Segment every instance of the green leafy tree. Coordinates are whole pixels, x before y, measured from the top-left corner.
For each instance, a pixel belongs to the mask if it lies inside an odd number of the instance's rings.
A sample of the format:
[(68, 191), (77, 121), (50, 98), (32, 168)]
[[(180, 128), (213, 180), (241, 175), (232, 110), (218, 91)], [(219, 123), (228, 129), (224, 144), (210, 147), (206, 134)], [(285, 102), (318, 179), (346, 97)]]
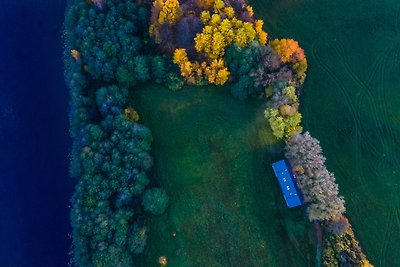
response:
[(155, 215), (159, 215), (163, 213), (164, 213), (165, 209), (167, 208), (169, 199), (164, 189), (158, 188), (153, 188), (148, 190), (147, 190), (143, 198), (143, 205), (145, 210), (150, 212), (154, 214)]

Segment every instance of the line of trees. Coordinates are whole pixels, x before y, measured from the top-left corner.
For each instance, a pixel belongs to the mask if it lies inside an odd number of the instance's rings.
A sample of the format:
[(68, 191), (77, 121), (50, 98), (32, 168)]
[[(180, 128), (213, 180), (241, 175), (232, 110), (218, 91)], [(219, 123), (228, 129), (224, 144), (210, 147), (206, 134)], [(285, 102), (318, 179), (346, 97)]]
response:
[(65, 72), (66, 82), (71, 91), (70, 127), (73, 140), (71, 155), (71, 176), (78, 179), (72, 199), (71, 219), (73, 243), (73, 264), (81, 266), (134, 266), (135, 255), (142, 252), (146, 244), (148, 229), (146, 222), (150, 214), (160, 215), (168, 208), (169, 199), (163, 188), (153, 187), (157, 182), (148, 175), (154, 163), (151, 154), (152, 135), (150, 130), (144, 125), (139, 123), (139, 115), (128, 103), (129, 92), (136, 84), (150, 80), (161, 83), (174, 78), (167, 75), (175, 68), (171, 59), (156, 54), (148, 55), (153, 46), (147, 36), (150, 14), (149, 10), (131, 1), (110, 0), (104, 1), (89, 1), (71, 0), (68, 6), (65, 23)]

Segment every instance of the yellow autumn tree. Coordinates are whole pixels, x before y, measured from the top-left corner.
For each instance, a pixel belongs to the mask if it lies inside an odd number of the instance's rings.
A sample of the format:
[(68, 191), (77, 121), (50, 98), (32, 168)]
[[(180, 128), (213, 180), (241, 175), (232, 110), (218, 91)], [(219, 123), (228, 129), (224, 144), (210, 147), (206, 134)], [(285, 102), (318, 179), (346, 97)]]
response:
[(200, 18), (203, 24), (207, 24), (211, 18), (210, 12), (208, 11), (202, 11), (200, 14)]
[(173, 58), (173, 62), (179, 66), (181, 74), (189, 84), (194, 84), (204, 78), (205, 68), (206, 70), (207, 66), (206, 62), (198, 63), (200, 62), (194, 61), (196, 62), (191, 62), (188, 57), (187, 53), (185, 49), (179, 48), (181, 49), (176, 49), (174, 52)]
[(187, 49), (179, 48), (181, 49), (176, 49), (174, 52), (173, 59), (173, 63), (179, 65), (189, 60), (188, 57), (186, 50)]
[[(223, 85), (229, 78), (230, 74), (223, 59), (227, 46), (236, 43), (242, 48), (258, 37), (260, 43), (265, 45), (267, 38), (267, 33), (262, 30), (263, 20), (258, 20), (253, 23), (241, 20), (235, 17), (236, 13), (235, 9), (231, 6), (226, 6), (223, 0), (196, 0), (197, 4), (204, 9), (199, 15), (200, 19), (204, 26), (201, 32), (196, 34), (194, 41), (194, 47), (201, 57), (206, 57), (205, 62), (190, 62), (185, 50), (179, 48), (174, 51), (174, 63), (178, 65), (185, 80), (190, 83), (194, 83), (204, 78), (210, 83), (219, 85)], [(176, 0), (155, 0), (153, 6), (160, 10), (157, 23), (160, 24), (167, 22), (174, 24), (180, 15), (179, 10), (179, 2)], [(254, 14), (252, 6), (245, 5), (241, 8), (247, 10), (251, 17)], [(157, 42), (157, 34), (153, 34), (156, 38)], [(149, 29), (152, 31), (154, 27)]]
[(181, 14), (179, 6), (179, 0), (154, 0), (152, 10), (152, 15), (149, 30), (150, 35), (154, 37), (157, 44), (161, 42), (160, 31), (160, 25), (161, 25), (167, 22), (170, 24), (175, 24), (179, 18), (180, 18)]
[(249, 5), (248, 6), (247, 4), (246, 9), (249, 13), (252, 18), (254, 14), (253, 7)]
[(235, 11), (233, 7), (224, 7), (223, 12), (226, 14), (227, 18), (232, 19), (235, 15)]
[(214, 8), (214, 13), (218, 13), (221, 12), (221, 11), (224, 7), (225, 5), (223, 1), (221, 0), (215, 0), (213, 8)]
[(223, 85), (229, 78), (229, 74), (230, 74), (225, 64), (224, 60), (220, 59), (215, 59), (211, 62), (210, 66), (207, 66), (205, 70), (205, 74), (209, 83), (219, 85)]
[(180, 16), (179, 1), (177, 0), (157, 0), (154, 2), (160, 2), (161, 10), (160, 8), (160, 13), (158, 18), (158, 22), (160, 25), (165, 23), (166, 22), (170, 23), (171, 24), (175, 24), (177, 20), (178, 20)]
[(264, 21), (262, 20), (256, 20), (254, 27), (255, 27), (255, 30), (258, 36), (259, 42), (264, 45), (266, 44), (267, 38), (267, 34), (264, 30), (263, 32), (263, 25)]
[(197, 34), (195, 38), (195, 48), (197, 52), (205, 53), (210, 60), (217, 59), (224, 57), (226, 47), (234, 42), (238, 44), (239, 46), (244, 47), (250, 42), (254, 40), (257, 34), (252, 23), (247, 22), (243, 22), (235, 18), (232, 19), (226, 18), (222, 20), (220, 14), (213, 14), (209, 20), (207, 13), (203, 13), (202, 18), (203, 23), (206, 22), (206, 26), (203, 28), (202, 32)]

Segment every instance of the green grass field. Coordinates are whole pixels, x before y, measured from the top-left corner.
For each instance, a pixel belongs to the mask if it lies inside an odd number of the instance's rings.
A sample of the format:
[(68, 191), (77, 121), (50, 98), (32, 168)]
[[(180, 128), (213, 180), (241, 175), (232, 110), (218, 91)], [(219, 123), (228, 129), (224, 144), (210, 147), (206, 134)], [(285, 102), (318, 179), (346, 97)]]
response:
[(400, 55), (400, 2), (395, 0), (373, 1), (374, 0), (303, 1), (291, 0), (257, 1), (252, 0), (256, 15), (265, 20), (265, 29), (275, 37), (296, 39), (305, 50), (309, 65), (308, 76), (305, 83), (301, 104), (304, 128), (320, 140), (326, 157), (328, 169), (336, 174), (340, 190), (346, 199), (347, 215), (352, 223), (357, 236), (373, 265), (381, 267), (400, 267), (399, 253), (400, 249), (400, 143), (400, 77), (399, 73)]
[[(134, 92), (131, 98), (134, 105), (140, 112), (142, 122), (151, 128), (154, 136), (153, 152), (155, 159), (155, 166), (152, 175), (170, 195), (171, 204), (166, 213), (150, 221), (150, 235), (148, 245), (139, 260), (139, 266), (158, 266), (158, 259), (162, 254), (168, 258), (168, 266), (307, 266), (314, 266), (315, 258), (314, 232), (312, 227), (305, 217), (304, 211), (300, 208), (289, 210), (286, 206), (270, 165), (274, 161), (282, 158), (283, 143), (276, 142), (263, 117), (263, 104), (259, 101), (242, 101), (234, 99), (229, 93), (215, 87), (193, 87), (177, 92), (172, 92), (158, 86), (146, 85)], [(176, 232), (176, 236), (172, 237), (172, 232)]]

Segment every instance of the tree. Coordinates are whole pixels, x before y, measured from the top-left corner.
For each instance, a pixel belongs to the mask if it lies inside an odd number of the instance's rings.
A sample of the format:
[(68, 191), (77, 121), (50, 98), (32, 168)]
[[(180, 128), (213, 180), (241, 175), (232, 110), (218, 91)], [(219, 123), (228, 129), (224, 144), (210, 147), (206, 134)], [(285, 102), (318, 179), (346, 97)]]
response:
[(262, 29), (264, 21), (262, 20), (256, 20), (255, 25), (255, 30), (258, 36), (259, 40), (260, 43), (264, 45), (266, 44), (267, 40), (267, 33), (262, 30), (264, 29)]
[(102, 87), (96, 91), (96, 102), (101, 112), (105, 115), (116, 115), (121, 114), (123, 109), (127, 102), (128, 91), (124, 88), (121, 88), (114, 85)]
[(286, 152), (285, 156), (289, 161), (294, 170), (303, 170), (297, 173), (296, 177), (297, 185), (304, 195), (304, 200), (307, 204), (307, 208), (308, 216), (311, 221), (316, 220), (323, 221), (336, 220), (345, 210), (344, 201), (343, 197), (339, 195), (338, 185), (336, 184), (334, 175), (327, 170), (324, 164), (325, 159), (322, 154), (322, 150), (317, 139), (311, 137), (307, 131), (305, 134), (296, 133), (292, 135), (285, 147)]
[(305, 73), (307, 69), (307, 62), (304, 51), (298, 44), (298, 42), (291, 39), (283, 39), (279, 40), (275, 38), (270, 44), (273, 49), (280, 55), (283, 62), (290, 62), (293, 73), (294, 72), (297, 79), (300, 84), (304, 82), (305, 77)]
[(209, 83), (219, 85), (223, 85), (229, 78), (229, 73), (228, 69), (224, 66), (224, 61), (221, 59), (217, 60), (213, 60), (210, 65), (206, 68), (205, 73)]
[(301, 119), (301, 115), (298, 111), (291, 112), (287, 114), (282, 114), (281, 109), (271, 108), (266, 109), (264, 114), (268, 121), (275, 137), (279, 139), (285, 138), (287, 140), (296, 132), (301, 131), (302, 127), (300, 125)]
[(291, 61), (292, 56), (297, 50), (301, 49), (298, 44), (298, 42), (293, 40), (294, 39), (284, 39), (278, 40), (280, 39), (274, 39), (270, 44), (273, 49), (280, 55), (283, 62), (287, 62)]
[(149, 68), (148, 64), (147, 57), (143, 56), (136, 56), (133, 61), (134, 67), (134, 73), (137, 81), (143, 82), (144, 81), (148, 80), (150, 77)]
[(166, 193), (163, 189), (159, 188), (153, 188), (151, 189), (146, 191), (146, 193), (144, 194), (142, 202), (145, 210), (150, 212), (155, 215), (161, 215), (165, 210), (167, 208), (169, 199)]

